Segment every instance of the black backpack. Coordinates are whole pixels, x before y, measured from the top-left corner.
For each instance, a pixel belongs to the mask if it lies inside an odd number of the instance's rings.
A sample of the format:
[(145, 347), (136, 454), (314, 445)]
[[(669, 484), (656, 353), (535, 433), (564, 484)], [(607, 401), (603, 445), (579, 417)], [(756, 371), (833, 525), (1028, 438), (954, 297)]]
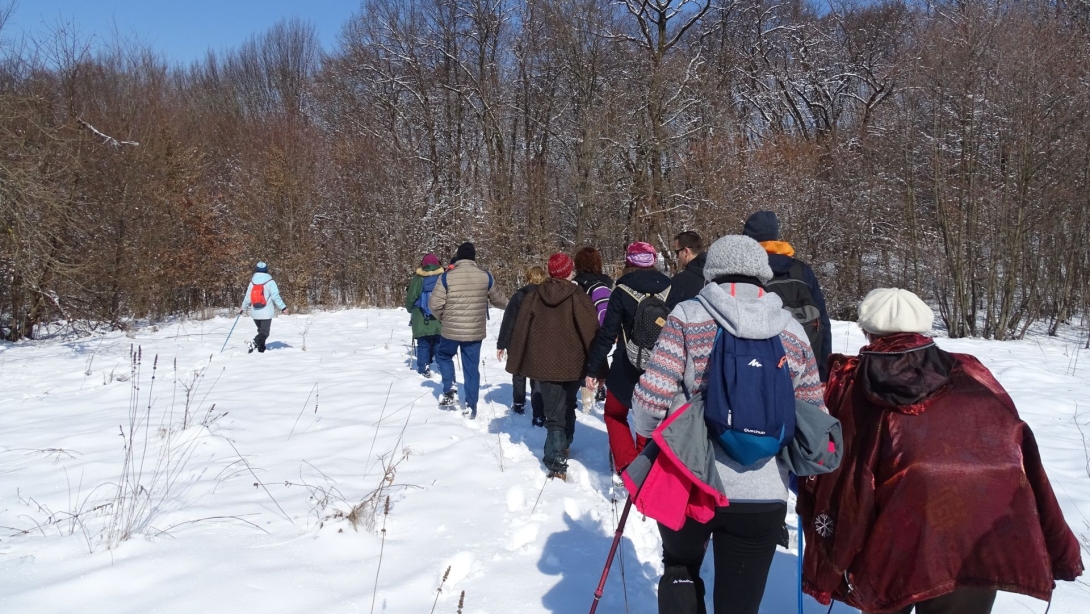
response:
[(813, 352), (816, 357), (822, 356), (823, 345), (821, 312), (814, 300), (808, 284), (804, 280), (804, 266), (801, 261), (795, 260), (786, 274), (778, 274), (769, 282), (765, 286), (767, 290), (776, 293), (782, 300), (784, 308), (801, 324), (807, 335)]
[(641, 371), (645, 369), (660, 333), (665, 325), (670, 312), (665, 303), (670, 291), (669, 287), (659, 294), (649, 295), (640, 293), (624, 285), (616, 286), (637, 301), (637, 307), (634, 315), (631, 333), (624, 331), (626, 352), (632, 365)]

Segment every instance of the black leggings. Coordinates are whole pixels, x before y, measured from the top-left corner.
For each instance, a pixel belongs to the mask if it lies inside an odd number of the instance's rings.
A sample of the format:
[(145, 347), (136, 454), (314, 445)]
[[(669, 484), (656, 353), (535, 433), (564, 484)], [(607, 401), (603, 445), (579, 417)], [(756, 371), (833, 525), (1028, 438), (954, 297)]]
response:
[(916, 614), (990, 614), (997, 595), (996, 589), (970, 588), (959, 588), (948, 594), (914, 604), (897, 611), (895, 614), (909, 614), (915, 608)]
[(715, 517), (708, 523), (702, 524), (689, 519), (679, 532), (658, 524), (663, 543), (665, 571), (659, 586), (659, 614), (707, 614), (704, 602), (704, 585), (699, 573), (709, 538), (712, 538), (715, 572), (713, 598), (715, 614), (757, 614), (763, 595), (769, 571), (786, 514), (786, 503), (737, 503), (724, 508), (718, 508)]

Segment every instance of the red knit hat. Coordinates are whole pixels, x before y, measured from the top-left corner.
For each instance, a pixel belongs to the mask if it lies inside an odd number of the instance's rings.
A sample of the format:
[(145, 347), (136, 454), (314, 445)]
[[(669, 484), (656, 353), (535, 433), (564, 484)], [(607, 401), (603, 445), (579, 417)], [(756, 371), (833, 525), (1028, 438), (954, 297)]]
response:
[(574, 269), (574, 263), (571, 257), (564, 253), (557, 253), (550, 256), (548, 263), (548, 270), (550, 277), (556, 278), (565, 279), (571, 274)]
[(642, 268), (649, 268), (654, 266), (657, 259), (657, 251), (653, 246), (645, 242), (635, 242), (628, 246), (626, 253), (626, 261), (629, 265)]

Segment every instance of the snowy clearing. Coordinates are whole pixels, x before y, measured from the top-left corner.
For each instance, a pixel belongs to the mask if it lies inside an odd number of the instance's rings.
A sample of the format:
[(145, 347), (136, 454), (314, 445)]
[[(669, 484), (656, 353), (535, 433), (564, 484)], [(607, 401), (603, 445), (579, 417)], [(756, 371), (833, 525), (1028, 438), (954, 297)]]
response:
[[(223, 354), (218, 353), (234, 318), (180, 321), (134, 332), (0, 346), (0, 612), (231, 612), (294, 613), (431, 612), (455, 613), (464, 594), (463, 613), (574, 613), (588, 610), (624, 501), (609, 480), (606, 433), (599, 411), (579, 415), (568, 482), (546, 481), (539, 459), (545, 432), (509, 410), (511, 379), (495, 359), (494, 341), (501, 314), (494, 309), (484, 346), (480, 416), (473, 421), (435, 407), (441, 384), (421, 378), (408, 368), (411, 338), (405, 310), (354, 310), (279, 317), (273, 323), (268, 353), (245, 353), (254, 323), (243, 317)], [(1041, 338), (1018, 342), (938, 341), (946, 349), (976, 354), (995, 372), (1033, 428), (1067, 521), (1086, 543), (1090, 538), (1090, 400), (1090, 351), (1078, 358), (1074, 342)], [(626, 612), (643, 613), (656, 612), (656, 584), (662, 566), (655, 523), (633, 512), (599, 612)], [(781, 549), (774, 561), (762, 613), (795, 612), (796, 554)], [(1052, 614), (1084, 613), (1090, 587), (1085, 580), (1058, 584)], [(1001, 592), (996, 613), (1045, 612), (1045, 603)], [(834, 323), (834, 350), (855, 352), (864, 340), (855, 325)], [(827, 611), (807, 598), (807, 613)], [(134, 377), (130, 351), (141, 355)], [(840, 603), (835, 613), (856, 611)]]

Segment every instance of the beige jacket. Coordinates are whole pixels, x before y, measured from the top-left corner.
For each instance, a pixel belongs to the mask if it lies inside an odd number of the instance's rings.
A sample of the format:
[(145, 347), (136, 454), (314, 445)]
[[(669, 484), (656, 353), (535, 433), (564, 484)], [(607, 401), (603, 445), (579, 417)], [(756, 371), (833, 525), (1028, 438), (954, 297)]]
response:
[(469, 342), (482, 341), (486, 336), (488, 302), (500, 309), (504, 309), (508, 301), (494, 281), (489, 289), (489, 274), (479, 268), (475, 262), (470, 260), (462, 260), (455, 263), (455, 268), (445, 274), (446, 286), (442, 277), (435, 287), (429, 302), (430, 310), (442, 323), (442, 337), (456, 341)]

